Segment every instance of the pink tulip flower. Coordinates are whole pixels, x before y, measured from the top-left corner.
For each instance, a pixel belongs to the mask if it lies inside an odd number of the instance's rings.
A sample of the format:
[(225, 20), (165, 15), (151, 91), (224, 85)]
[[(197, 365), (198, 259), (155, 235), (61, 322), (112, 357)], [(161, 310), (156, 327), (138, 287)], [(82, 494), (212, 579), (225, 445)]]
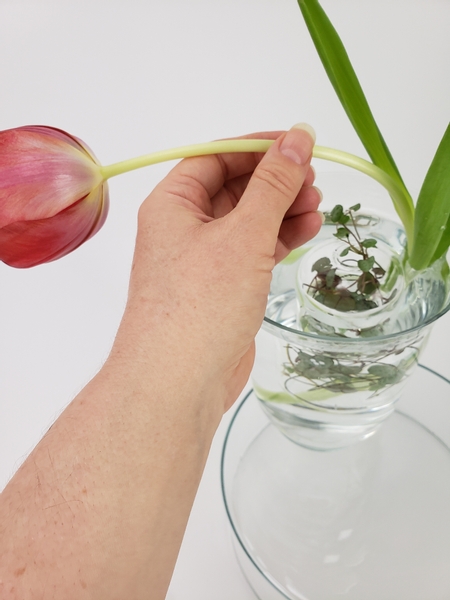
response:
[(0, 132), (0, 260), (11, 266), (22, 268), (34, 266), (57, 259), (71, 252), (95, 234), (102, 226), (106, 218), (109, 205), (108, 186), (101, 173), (100, 165), (91, 151), (83, 142), (59, 129), (43, 126), (26, 126)]

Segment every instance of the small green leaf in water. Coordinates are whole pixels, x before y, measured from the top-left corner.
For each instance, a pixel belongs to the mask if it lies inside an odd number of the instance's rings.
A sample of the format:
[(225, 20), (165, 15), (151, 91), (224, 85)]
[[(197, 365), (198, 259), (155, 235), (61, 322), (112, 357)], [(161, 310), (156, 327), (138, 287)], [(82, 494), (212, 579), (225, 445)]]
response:
[(345, 296), (335, 295), (329, 294), (327, 298), (328, 298), (328, 302), (323, 302), (327, 306), (336, 309), (342, 312), (347, 312), (355, 310), (355, 300), (350, 296)]
[(355, 305), (355, 309), (359, 312), (361, 312), (369, 310), (377, 307), (377, 305), (374, 301), (366, 299), (365, 297), (361, 295), (361, 297), (356, 300)]
[(374, 265), (375, 259), (374, 257), (370, 257), (367, 259), (358, 261), (358, 265), (359, 269), (365, 273), (369, 272), (373, 267)]
[(326, 273), (332, 266), (330, 261), (328, 257), (323, 257), (316, 261), (313, 265), (311, 269), (312, 271), (316, 271), (318, 273)]
[(345, 375), (355, 375), (359, 374), (362, 370), (362, 366), (359, 365), (351, 366), (342, 365), (338, 364), (336, 368), (339, 372)]
[(374, 276), (370, 273), (365, 272), (359, 277), (357, 281), (357, 285), (358, 291), (365, 295), (371, 295), (377, 290), (379, 286), (378, 282)]
[(376, 276), (380, 278), (384, 276), (386, 272), (383, 268), (378, 266), (373, 268), (373, 272)]
[(326, 277), (325, 284), (326, 282), (326, 287), (330, 289), (334, 287), (335, 277), (336, 273), (336, 269), (330, 269), (326, 275)]
[[(372, 389), (377, 389), (380, 387), (387, 385), (391, 385), (400, 381), (403, 376), (403, 372), (395, 366), (387, 364), (376, 364), (372, 365), (368, 368), (368, 372), (379, 380), (378, 383), (378, 387)], [(377, 385), (375, 381), (373, 385)]]

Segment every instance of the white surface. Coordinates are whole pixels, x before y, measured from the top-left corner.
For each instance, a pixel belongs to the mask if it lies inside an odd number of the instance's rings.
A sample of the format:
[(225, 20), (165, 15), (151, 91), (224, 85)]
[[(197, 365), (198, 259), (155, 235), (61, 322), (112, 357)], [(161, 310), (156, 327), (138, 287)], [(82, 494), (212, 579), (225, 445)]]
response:
[[(259, 130), (286, 128), (299, 121), (308, 121), (317, 128), (318, 143), (365, 155), (322, 70), (295, 0), (163, 0), (0, 0), (0, 130), (26, 124), (45, 124), (63, 128), (86, 141), (104, 164), (156, 150)], [(60, 411), (99, 368), (107, 354), (124, 307), (139, 204), (170, 167), (168, 163), (111, 181), (112, 210), (104, 228), (95, 238), (62, 261), (20, 272), (0, 264), (0, 489)], [(323, 4), (343, 38), (381, 128), (411, 192), (415, 195), (449, 119), (450, 0), (324, 0)], [(219, 457), (227, 416), (217, 435), (193, 512), (168, 596), (169, 600), (255, 598), (243, 579), (233, 555), (219, 489)], [(422, 362), (450, 377), (449, 354), (450, 314), (437, 324)], [(331, 165), (317, 163), (316, 168), (329, 170)]]

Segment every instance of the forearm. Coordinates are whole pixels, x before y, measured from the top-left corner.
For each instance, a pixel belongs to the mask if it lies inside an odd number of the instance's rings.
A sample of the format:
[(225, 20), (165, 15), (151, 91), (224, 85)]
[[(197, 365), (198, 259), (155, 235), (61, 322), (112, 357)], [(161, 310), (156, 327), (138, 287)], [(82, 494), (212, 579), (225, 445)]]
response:
[(248, 379), (254, 356), (254, 339), (263, 318), (274, 264), (317, 232), (323, 219), (316, 212), (320, 196), (311, 186), (314, 177), (309, 165), (313, 144), (310, 129), (301, 125), (278, 137), (264, 156), (252, 154), (194, 158), (183, 161), (156, 187), (139, 211), (138, 234), (129, 292), (129, 302), (110, 357), (98, 375), (67, 408), (8, 485), (0, 500), (0, 593), (2, 600), (163, 600), (214, 432), (224, 411), (232, 405)]
[(205, 398), (211, 391), (208, 383), (186, 373), (182, 364), (169, 365), (162, 341), (148, 364), (130, 360), (130, 354), (119, 347), (101, 371), (64, 412), (28, 458), (4, 491), (0, 500), (0, 582), (1, 597), (8, 599), (117, 599), (164, 598), (213, 435), (222, 413), (212, 399)]

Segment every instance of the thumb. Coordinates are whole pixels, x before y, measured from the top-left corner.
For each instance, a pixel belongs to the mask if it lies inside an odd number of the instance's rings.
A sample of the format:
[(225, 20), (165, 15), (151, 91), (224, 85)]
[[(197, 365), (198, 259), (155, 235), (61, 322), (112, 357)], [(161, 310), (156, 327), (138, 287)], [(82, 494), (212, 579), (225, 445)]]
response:
[(256, 168), (248, 184), (246, 189), (232, 215), (250, 226), (255, 235), (270, 235), (275, 241), (285, 214), (298, 195), (308, 172), (316, 136), (313, 128), (307, 124), (301, 122), (279, 137), (271, 146)]

